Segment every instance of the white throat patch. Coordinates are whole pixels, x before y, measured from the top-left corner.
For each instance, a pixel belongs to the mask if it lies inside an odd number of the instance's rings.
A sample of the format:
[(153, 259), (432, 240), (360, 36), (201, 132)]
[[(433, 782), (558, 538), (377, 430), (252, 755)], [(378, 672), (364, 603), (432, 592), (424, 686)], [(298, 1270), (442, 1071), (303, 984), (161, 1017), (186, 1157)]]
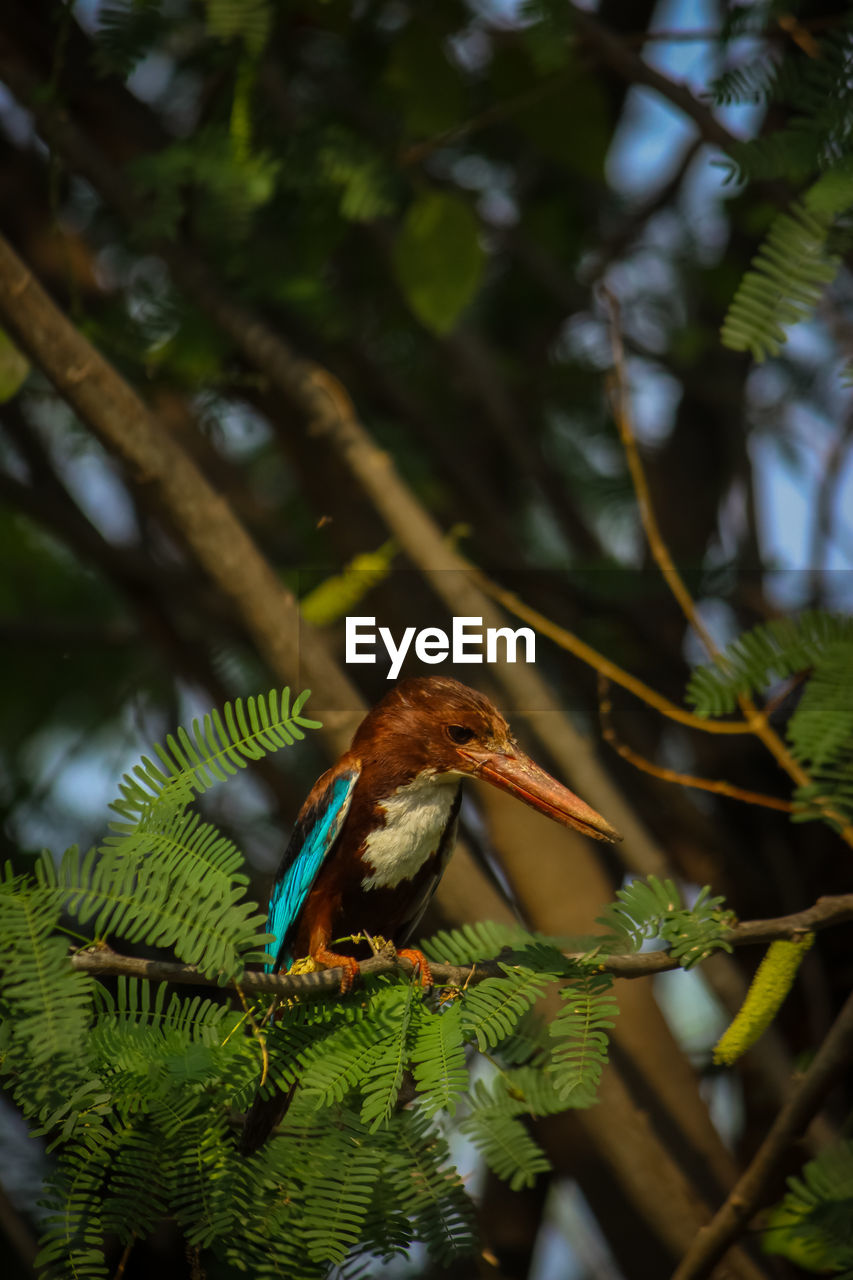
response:
[(435, 854), (448, 821), (459, 783), (458, 776), (445, 775), (424, 780), (418, 779), (400, 788), (380, 804), (385, 816), (385, 825), (371, 833), (366, 842), (363, 857), (373, 867), (373, 874), (362, 883), (365, 889), (392, 887), (413, 877), (430, 856)]

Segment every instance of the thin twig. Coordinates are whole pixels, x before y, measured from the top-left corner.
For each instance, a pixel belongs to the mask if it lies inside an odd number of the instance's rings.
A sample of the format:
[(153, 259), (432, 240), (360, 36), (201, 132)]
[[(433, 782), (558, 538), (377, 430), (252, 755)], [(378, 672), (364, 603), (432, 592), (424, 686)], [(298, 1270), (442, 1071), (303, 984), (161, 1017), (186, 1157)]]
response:
[(682, 577), (674, 562), (660, 530), (632, 424), (618, 300), (610, 290), (603, 286), (600, 291), (607, 304), (610, 314), (611, 341), (614, 365), (610, 386), (613, 415), (626, 458), (639, 510), (642, 525), (654, 560), (686, 618), (702, 641), (711, 659), (719, 655), (719, 650), (711, 634), (704, 624)]
[(797, 1087), (783, 1106), (754, 1157), (712, 1220), (702, 1228), (672, 1276), (672, 1280), (700, 1280), (707, 1277), (766, 1199), (773, 1182), (778, 1178), (780, 1163), (788, 1149), (815, 1115), (835, 1082), (853, 1059), (853, 995), (850, 995)]
[(113, 1280), (121, 1280), (124, 1275), (131, 1251), (136, 1240), (135, 1232), (127, 1242), (120, 1258), (114, 1274)]
[(609, 697), (609, 681), (601, 673), (598, 678), (599, 702), (599, 714), (603, 738), (620, 756), (641, 771), (665, 781), (679, 785), (719, 794), (751, 804), (787, 813), (795, 812), (795, 806), (792, 802), (746, 789), (721, 779), (709, 779), (687, 774), (652, 762), (620, 740), (611, 718), (612, 702)]
[(479, 570), (471, 570), (471, 576), (480, 590), (498, 603), (508, 612), (529, 624), (564, 650), (571, 653), (606, 678), (624, 688), (669, 719), (704, 732), (727, 735), (740, 735), (754, 733), (753, 727), (746, 721), (717, 721), (705, 719), (686, 710), (668, 699), (600, 653), (567, 629), (557, 624), (521, 600), (515, 594), (492, 580)]
[(420, 164), (439, 147), (450, 144), (510, 117), (518, 111), (536, 103), (570, 79), (569, 72), (560, 72), (541, 81), (532, 87), (492, 105), (479, 113), (429, 138), (408, 146), (398, 156), (399, 163), (406, 167)]
[[(853, 893), (822, 898), (805, 910), (782, 917), (737, 923), (727, 933), (724, 940), (731, 946), (766, 944), (776, 939), (797, 937), (805, 932), (822, 929), (853, 919), (853, 897)], [(70, 963), (74, 969), (98, 975), (119, 974), (154, 981), (166, 981), (182, 985), (222, 987), (221, 978), (201, 973), (195, 966), (122, 955), (106, 947), (100, 946), (71, 954)], [(247, 970), (238, 981), (245, 992), (268, 992), (282, 997), (305, 996), (334, 996), (339, 993), (343, 970), (330, 968), (310, 973), (289, 975)], [(620, 978), (636, 978), (676, 969), (679, 963), (666, 951), (599, 956), (595, 957), (597, 967)], [(436, 984), (461, 987), (504, 974), (497, 959), (484, 959), (470, 965), (452, 965), (436, 962), (430, 966)], [(362, 975), (373, 976), (400, 971), (411, 974), (415, 967), (409, 959), (379, 955), (361, 962)], [(589, 960), (588, 952), (563, 952), (567, 959), (576, 961)], [(238, 985), (232, 980), (224, 983), (232, 989)]]
[[(601, 289), (609, 310), (614, 367), (611, 386), (614, 417), (626, 457), (638, 504), (642, 524), (653, 557), (667, 585), (677, 601), (685, 617), (702, 641), (710, 657), (720, 657), (720, 650), (702, 621), (695, 604), (660, 532), (632, 423), (618, 300), (608, 289)], [(766, 709), (761, 712), (751, 698), (741, 694), (737, 700), (748, 726), (770, 752), (780, 766), (799, 787), (810, 786), (810, 775), (795, 759), (778, 734), (769, 724)], [(838, 824), (840, 837), (853, 848), (853, 823), (846, 822), (840, 814), (828, 806), (822, 808), (826, 817)]]
[(243, 1006), (246, 1019), (251, 1027), (253, 1038), (257, 1041), (260, 1048), (262, 1061), (262, 1073), (260, 1083), (260, 1088), (265, 1084), (269, 1069), (269, 1055), (266, 1037), (262, 1034), (251, 1008), (247, 1000), (241, 984), (235, 981), (233, 985)]
[(694, 96), (685, 84), (670, 79), (644, 61), (638, 54), (593, 15), (569, 2), (567, 9), (572, 15), (577, 34), (588, 48), (617, 75), (631, 85), (642, 85), (659, 93), (693, 121), (705, 141), (727, 152), (732, 149), (737, 139), (716, 119), (711, 109)]

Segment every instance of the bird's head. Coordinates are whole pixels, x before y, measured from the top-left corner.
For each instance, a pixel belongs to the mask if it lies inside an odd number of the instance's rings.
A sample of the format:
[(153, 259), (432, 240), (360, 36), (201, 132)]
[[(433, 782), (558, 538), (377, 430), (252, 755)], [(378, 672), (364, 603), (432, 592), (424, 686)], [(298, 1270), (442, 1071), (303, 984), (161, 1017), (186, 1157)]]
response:
[(552, 819), (596, 839), (612, 841), (622, 838), (598, 813), (539, 766), (518, 747), (507, 722), (488, 697), (448, 677), (426, 677), (403, 680), (376, 705), (361, 724), (353, 740), (353, 749), (363, 760), (371, 760), (377, 765), (404, 765), (408, 780), (422, 776), (436, 778), (474, 776), (512, 795)]

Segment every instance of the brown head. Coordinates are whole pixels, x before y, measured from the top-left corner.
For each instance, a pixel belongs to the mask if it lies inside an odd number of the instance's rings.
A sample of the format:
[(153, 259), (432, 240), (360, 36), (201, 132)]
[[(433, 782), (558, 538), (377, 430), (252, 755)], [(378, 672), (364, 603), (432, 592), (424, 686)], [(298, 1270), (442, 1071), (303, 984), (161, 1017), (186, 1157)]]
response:
[(519, 749), (506, 720), (486, 696), (449, 677), (421, 677), (402, 680), (370, 711), (355, 733), (351, 749), (369, 773), (396, 779), (399, 786), (419, 776), (476, 776), (511, 794), (551, 818), (598, 840), (615, 840), (621, 837), (599, 814), (540, 767)]

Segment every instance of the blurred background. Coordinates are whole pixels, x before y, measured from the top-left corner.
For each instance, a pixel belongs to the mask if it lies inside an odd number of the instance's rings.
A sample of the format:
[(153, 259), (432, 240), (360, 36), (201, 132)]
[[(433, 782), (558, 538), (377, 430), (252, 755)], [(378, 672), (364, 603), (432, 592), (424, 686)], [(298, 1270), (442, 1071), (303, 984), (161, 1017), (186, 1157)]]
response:
[[(293, 646), (344, 666), (342, 613), (372, 615), (398, 637), (406, 626), (449, 628), (451, 613), (481, 614), (480, 596), (455, 609), (405, 512), (396, 523), (355, 473), (341, 441), (314, 428), (303, 396), (286, 396), (180, 268), (202, 261), (224, 296), (282, 338), (303, 366), (329, 373), (446, 547), (676, 703), (703, 651), (651, 561), (605, 383), (613, 358), (604, 288), (618, 300), (634, 421), (661, 531), (718, 644), (759, 622), (816, 605), (847, 611), (853, 598), (853, 420), (842, 370), (850, 351), (850, 279), (845, 273), (775, 358), (760, 364), (721, 345), (719, 329), (740, 279), (790, 189), (779, 181), (738, 182), (730, 145), (782, 127), (787, 107), (747, 88), (756, 68), (813, 57), (842, 30), (850, 6), (812, 1), (792, 6), (676, 0), (597, 4), (374, 0), (122, 0), (6, 0), (0, 20), (0, 230), (75, 325), (143, 397), (159, 424), (227, 503), (307, 619)], [(241, 694), (311, 682), (312, 661), (274, 670), (234, 601), (192, 552), (155, 484), (107, 445), (8, 341), (0, 335), (0, 836), (7, 857), (98, 841), (122, 772), (177, 724)], [(797, 1056), (821, 1038), (853, 976), (849, 930), (822, 934), (776, 1029), (736, 1075), (712, 1070), (709, 1052), (757, 957), (618, 989), (625, 999), (606, 1106), (540, 1127), (555, 1171), (531, 1192), (509, 1193), (460, 1142), (458, 1156), (480, 1205), (486, 1256), (457, 1272), (545, 1279), (665, 1276), (680, 1244), (663, 1219), (683, 1213), (687, 1239), (775, 1115)], [(849, 858), (830, 830), (741, 802), (675, 786), (638, 770), (601, 742), (595, 672), (539, 635), (535, 687), (487, 667), (431, 668), (476, 683), (497, 700), (531, 751), (626, 831), (625, 851), (601, 853), (496, 797), (472, 796), (464, 812), (465, 840), (428, 925), (513, 913), (550, 933), (584, 934), (625, 874), (674, 874), (689, 894), (709, 882), (744, 919), (780, 915), (852, 887)], [(298, 805), (334, 748), (330, 734), (307, 742), (204, 799), (209, 812), (245, 850), (257, 899), (263, 902)], [(617, 690), (611, 719), (619, 740), (647, 760), (785, 799), (791, 784), (754, 738), (697, 734)], [(43, 1158), (8, 1106), (0, 1128), (5, 1234), (31, 1230)], [(317, 686), (309, 708), (345, 733), (388, 686), (384, 663), (346, 667), (352, 697)], [(127, 1275), (188, 1275), (181, 1248), (168, 1234), (135, 1252)], [(755, 1259), (730, 1275), (801, 1274)], [(430, 1274), (419, 1256), (387, 1274)], [(344, 597), (328, 586), (353, 563)]]

